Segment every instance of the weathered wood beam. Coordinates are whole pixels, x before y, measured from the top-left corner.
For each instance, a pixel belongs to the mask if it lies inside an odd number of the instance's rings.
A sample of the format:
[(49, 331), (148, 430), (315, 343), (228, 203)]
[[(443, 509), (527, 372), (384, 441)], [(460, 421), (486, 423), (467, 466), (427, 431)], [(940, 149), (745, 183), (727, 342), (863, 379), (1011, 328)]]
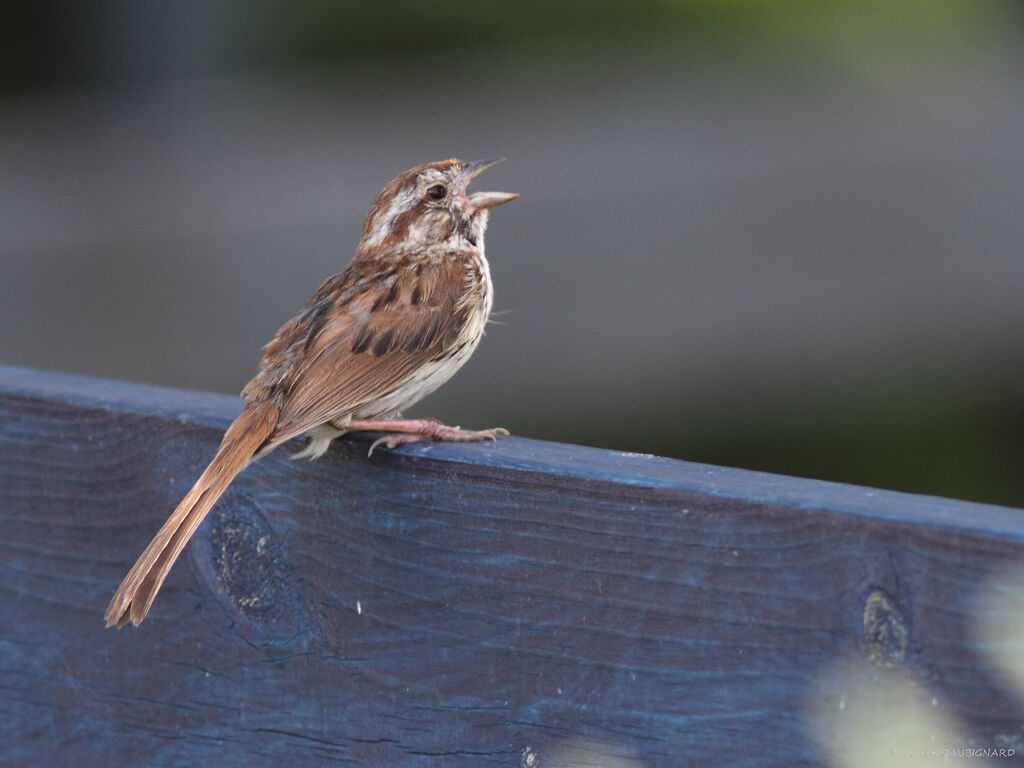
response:
[(411, 446), (366, 457), (369, 436), (341, 440), (319, 462), (291, 462), (284, 449), (245, 470), (201, 527), (139, 630), (104, 631), (101, 612), (120, 578), (207, 462), (239, 404), (232, 398), (0, 366), (0, 762), (12, 765), (112, 765), (635, 766), (821, 764), (838, 739), (852, 683), (835, 672), (859, 659), (858, 680), (897, 677), (960, 725), (956, 744), (1019, 750), (1024, 708), (997, 663), (982, 652), (996, 642), (974, 631), (983, 587), (996, 577), (1008, 606), (1024, 592), (999, 569), (1024, 560), (1024, 511), (515, 438), (493, 444)]

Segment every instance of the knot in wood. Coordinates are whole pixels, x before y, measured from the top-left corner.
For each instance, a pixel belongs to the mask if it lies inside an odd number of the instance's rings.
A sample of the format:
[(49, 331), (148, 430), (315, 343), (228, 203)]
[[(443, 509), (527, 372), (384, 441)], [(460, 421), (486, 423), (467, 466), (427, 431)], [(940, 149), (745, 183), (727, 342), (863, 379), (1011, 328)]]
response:
[(236, 610), (250, 620), (262, 623), (275, 623), (292, 618), (293, 606), (286, 571), (282, 563), (280, 540), (270, 528), (265, 518), (250, 505), (234, 504), (222, 514), (211, 536), (217, 579)]
[(909, 631), (902, 611), (897, 602), (884, 591), (876, 588), (867, 597), (863, 612), (863, 649), (865, 657), (878, 667), (889, 668), (901, 665), (905, 661), (909, 639)]

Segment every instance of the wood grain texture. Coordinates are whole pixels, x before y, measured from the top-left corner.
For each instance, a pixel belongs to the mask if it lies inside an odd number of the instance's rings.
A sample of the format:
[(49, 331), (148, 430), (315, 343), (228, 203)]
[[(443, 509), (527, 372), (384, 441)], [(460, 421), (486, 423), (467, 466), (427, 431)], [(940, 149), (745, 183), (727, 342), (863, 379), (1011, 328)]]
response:
[(140, 630), (104, 631), (102, 609), (128, 566), (208, 461), (239, 403), (232, 398), (0, 367), (0, 763), (140, 766), (233, 765), (557, 766), (566, 749), (579, 744), (629, 766), (820, 764), (824, 754), (811, 722), (818, 702), (843, 694), (828, 671), (854, 657), (879, 670), (899, 669), (965, 725), (967, 744), (1020, 746), (1024, 706), (980, 652), (972, 627), (981, 585), (1002, 565), (1024, 560), (1024, 511), (512, 438), (493, 444), (410, 446), (365, 457), (370, 436), (341, 440), (317, 463), (288, 461), (286, 449), (263, 459), (239, 476), (190, 544)]

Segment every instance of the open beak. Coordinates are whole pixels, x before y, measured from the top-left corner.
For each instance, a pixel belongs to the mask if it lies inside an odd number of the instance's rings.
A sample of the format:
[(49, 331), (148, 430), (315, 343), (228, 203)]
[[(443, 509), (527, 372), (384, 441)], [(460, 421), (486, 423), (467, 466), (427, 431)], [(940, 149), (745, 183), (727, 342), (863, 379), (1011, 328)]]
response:
[(476, 192), (469, 196), (468, 199), (473, 208), (479, 210), (492, 208), (517, 198), (519, 195), (515, 193), (493, 192)]
[[(514, 193), (494, 192), (476, 192), (468, 196), (469, 202), (475, 209), (479, 210), (492, 208), (514, 199), (520, 195)], [(482, 160), (471, 161), (467, 164), (462, 173), (463, 182), (466, 184), (485, 169), (491, 166), (504, 161), (504, 156)]]

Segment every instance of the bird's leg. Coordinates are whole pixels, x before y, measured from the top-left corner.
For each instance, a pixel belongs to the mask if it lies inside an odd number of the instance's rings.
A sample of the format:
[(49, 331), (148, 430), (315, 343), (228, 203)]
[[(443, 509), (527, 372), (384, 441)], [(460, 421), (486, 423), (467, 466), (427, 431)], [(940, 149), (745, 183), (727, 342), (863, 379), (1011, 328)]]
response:
[(414, 443), (429, 439), (445, 442), (471, 442), (488, 440), (495, 441), (498, 435), (509, 435), (508, 429), (496, 428), (474, 431), (445, 425), (433, 419), (351, 419), (345, 426), (345, 431), (378, 431), (391, 433), (374, 441), (369, 448), (369, 455), (380, 445), (384, 444), (390, 449), (400, 445)]

